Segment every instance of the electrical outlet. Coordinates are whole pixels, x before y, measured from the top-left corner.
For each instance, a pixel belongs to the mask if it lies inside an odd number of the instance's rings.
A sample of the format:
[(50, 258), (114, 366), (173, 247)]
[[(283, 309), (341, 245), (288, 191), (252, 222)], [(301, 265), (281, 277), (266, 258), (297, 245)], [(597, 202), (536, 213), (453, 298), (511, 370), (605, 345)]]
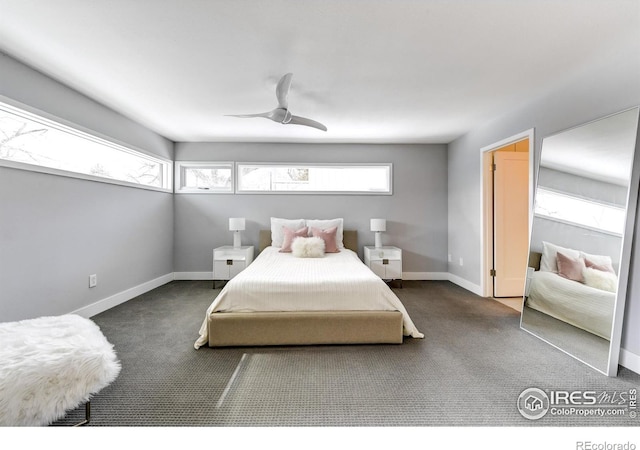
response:
[(97, 286), (97, 275), (95, 274), (93, 274), (89, 276), (89, 288), (92, 288)]
[(462, 266), (463, 266), (463, 259), (461, 256), (459, 260), (459, 265)]
[(448, 254), (448, 262), (451, 263), (452, 261), (452, 255), (450, 254)]

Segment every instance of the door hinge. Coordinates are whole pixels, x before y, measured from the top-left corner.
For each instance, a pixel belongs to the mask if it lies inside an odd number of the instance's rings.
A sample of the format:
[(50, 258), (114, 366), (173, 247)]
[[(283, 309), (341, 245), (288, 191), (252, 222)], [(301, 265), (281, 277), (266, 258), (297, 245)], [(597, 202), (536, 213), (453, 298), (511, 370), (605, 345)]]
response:
[(494, 162), (491, 166), (491, 171), (494, 171), (495, 172), (497, 168), (497, 166)]
[(494, 269), (490, 269), (490, 276), (491, 276), (495, 277), (496, 275), (496, 270)]

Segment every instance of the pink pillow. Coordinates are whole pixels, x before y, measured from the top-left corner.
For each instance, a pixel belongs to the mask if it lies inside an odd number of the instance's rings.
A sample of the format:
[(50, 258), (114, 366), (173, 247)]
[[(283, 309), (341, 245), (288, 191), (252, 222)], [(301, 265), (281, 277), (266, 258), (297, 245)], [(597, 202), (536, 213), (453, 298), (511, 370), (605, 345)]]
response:
[(591, 268), (602, 271), (607, 272), (614, 273), (615, 275), (615, 271), (611, 265), (607, 264), (597, 264), (593, 262), (586, 258), (585, 259), (585, 264), (587, 268)]
[(318, 228), (311, 228), (312, 236), (322, 238), (325, 242), (325, 253), (336, 253), (340, 251), (337, 247), (336, 237), (338, 226), (329, 228), (323, 230)]
[(306, 227), (300, 229), (295, 231), (284, 226), (282, 227), (284, 235), (283, 243), (281, 248), (279, 252), (286, 252), (291, 253), (292, 251), (291, 245), (292, 245), (294, 239), (298, 237), (307, 237), (308, 233), (308, 228)]
[(580, 258), (573, 258), (566, 255), (558, 251), (557, 254), (557, 260), (558, 274), (563, 277), (572, 280), (580, 282), (584, 282), (583, 275), (583, 271), (585, 267), (585, 263), (584, 259)]

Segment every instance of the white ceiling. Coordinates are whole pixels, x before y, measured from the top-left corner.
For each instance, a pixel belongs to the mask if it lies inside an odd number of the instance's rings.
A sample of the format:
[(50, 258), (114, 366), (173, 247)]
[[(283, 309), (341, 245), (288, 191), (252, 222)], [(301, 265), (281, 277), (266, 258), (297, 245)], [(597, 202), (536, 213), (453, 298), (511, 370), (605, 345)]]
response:
[[(606, 55), (637, 44), (640, 25), (639, 0), (209, 0), (0, 0), (0, 50), (175, 141), (446, 143), (505, 112), (527, 104), (601, 61)], [(264, 119), (239, 119), (223, 115), (265, 112), (276, 106), (275, 84), (287, 71), (294, 74), (288, 105), (294, 114), (314, 119), (328, 126), (328, 132), (294, 125), (283, 125)]]

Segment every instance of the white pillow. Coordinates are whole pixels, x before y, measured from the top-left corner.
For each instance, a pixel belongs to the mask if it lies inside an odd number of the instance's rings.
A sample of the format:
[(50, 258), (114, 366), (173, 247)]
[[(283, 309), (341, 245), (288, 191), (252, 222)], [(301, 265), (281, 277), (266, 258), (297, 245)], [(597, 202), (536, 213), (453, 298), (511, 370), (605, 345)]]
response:
[(325, 242), (321, 237), (306, 237), (308, 238), (298, 237), (293, 240), (291, 247), (293, 256), (304, 258), (318, 258), (324, 256)]
[(583, 271), (583, 278), (586, 285), (594, 288), (615, 293), (617, 289), (617, 279), (616, 275), (612, 273), (591, 268), (585, 268)]
[(560, 251), (565, 255), (575, 259), (580, 259), (580, 251), (566, 248), (547, 242), (543, 241), (543, 250), (540, 265), (540, 271), (558, 273), (557, 264), (557, 252)]
[(282, 247), (284, 239), (284, 235), (283, 226), (292, 230), (292, 231), (296, 231), (300, 229), (305, 227), (305, 219), (289, 219), (277, 218), (271, 217), (271, 231), (272, 241), (271, 245), (274, 247)]
[(311, 228), (317, 228), (323, 230), (325, 230), (333, 227), (337, 227), (336, 238), (336, 245), (338, 249), (344, 248), (343, 239), (343, 218), (338, 218), (334, 219), (323, 220), (317, 219), (305, 219), (305, 225), (309, 227), (309, 235), (311, 235)]

